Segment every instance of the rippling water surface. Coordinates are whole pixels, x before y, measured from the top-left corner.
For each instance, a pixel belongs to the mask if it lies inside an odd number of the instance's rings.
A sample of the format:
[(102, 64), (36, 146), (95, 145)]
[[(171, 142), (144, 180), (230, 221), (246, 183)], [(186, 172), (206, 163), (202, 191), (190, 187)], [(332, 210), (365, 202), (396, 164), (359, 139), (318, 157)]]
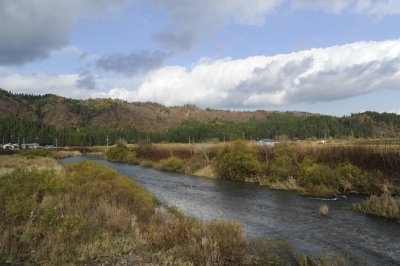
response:
[[(206, 220), (223, 219), (234, 220), (243, 225), (249, 237), (260, 236), (270, 239), (284, 239), (293, 244), (299, 251), (312, 255), (331, 251), (338, 252), (348, 257), (357, 264), (378, 265), (400, 265), (400, 224), (382, 219), (355, 213), (348, 210), (353, 204), (361, 201), (361, 197), (340, 198), (336, 200), (328, 201), (303, 197), (294, 192), (278, 191), (269, 190), (261, 186), (220, 180), (212, 180), (180, 174), (163, 172), (156, 170), (139, 166), (115, 163), (91, 156), (64, 158), (61, 163), (72, 163), (84, 160), (91, 160), (116, 169), (122, 174), (135, 180), (168, 206), (175, 206), (186, 214)], [(329, 206), (329, 214), (326, 218), (317, 215), (318, 207), (324, 203)]]

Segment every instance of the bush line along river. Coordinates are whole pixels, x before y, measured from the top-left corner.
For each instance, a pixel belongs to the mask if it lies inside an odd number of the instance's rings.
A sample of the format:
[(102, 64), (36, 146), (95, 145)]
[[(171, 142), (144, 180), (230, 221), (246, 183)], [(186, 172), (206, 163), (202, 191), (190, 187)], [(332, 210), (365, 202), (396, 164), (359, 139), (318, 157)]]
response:
[[(329, 201), (318, 199), (303, 197), (294, 192), (270, 190), (260, 186), (223, 180), (214, 180), (195, 177), (187, 175), (160, 171), (135, 165), (117, 163), (113, 163), (97, 157), (87, 156), (66, 158), (61, 160), (62, 164), (72, 163), (84, 160), (92, 160), (117, 170), (120, 174), (128, 176), (141, 184), (158, 199), (168, 206), (175, 206), (186, 214), (205, 220), (228, 219), (238, 222), (245, 228), (248, 236), (253, 237), (259, 236), (269, 239), (280, 239), (287, 240), (299, 251), (311, 255), (316, 255), (322, 252), (337, 252), (347, 257), (356, 264), (379, 265), (400, 265), (400, 244), (398, 240), (400, 229), (400, 224), (380, 218), (373, 217), (349, 211), (352, 205), (361, 201), (362, 197), (352, 196)], [(330, 212), (328, 216), (318, 215), (318, 207), (322, 204), (328, 204)]]

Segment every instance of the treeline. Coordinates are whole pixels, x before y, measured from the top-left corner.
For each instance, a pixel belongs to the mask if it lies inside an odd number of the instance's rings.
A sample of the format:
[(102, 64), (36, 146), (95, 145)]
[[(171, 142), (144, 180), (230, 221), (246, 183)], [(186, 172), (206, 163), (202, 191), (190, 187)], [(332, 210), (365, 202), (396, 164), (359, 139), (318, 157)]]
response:
[(265, 138), (272, 138), (277, 139), (281, 138), (294, 139), (331, 138), (356, 137), (373, 137), (373, 126), (371, 122), (363, 122), (358, 120), (355, 116), (338, 118), (329, 116), (315, 115), (302, 115), (296, 116), (296, 114), (291, 112), (281, 113), (277, 112), (271, 114), (267, 120), (263, 121), (252, 119), (246, 122), (237, 122), (225, 121), (217, 119), (213, 121), (202, 122), (196, 121), (185, 121), (180, 125), (169, 130), (165, 135), (166, 140), (173, 142), (186, 142), (190, 139), (199, 142), (203, 142), (214, 138), (220, 140), (227, 140), (248, 139), (246, 140)]
[(27, 120), (15, 117), (0, 118), (0, 140), (3, 143), (30, 143), (34, 142), (43, 145), (74, 146), (88, 146), (113, 144), (120, 140), (122, 140), (133, 143), (146, 140), (150, 141), (153, 137), (159, 134), (141, 132), (133, 127), (120, 127), (110, 128), (92, 127), (57, 129), (53, 126)]
[[(75, 146), (85, 146), (115, 144), (118, 140), (123, 140), (129, 143), (146, 142), (198, 142), (232, 140), (257, 140), (262, 138), (285, 139), (320, 139), (353, 137), (357, 138), (374, 137), (374, 121), (390, 121), (392, 127), (400, 128), (400, 121), (395, 120), (400, 116), (381, 114), (382, 118), (377, 119), (377, 113), (366, 113), (362, 115), (372, 114), (375, 119), (361, 119), (356, 115), (338, 118), (332, 116), (296, 114), (288, 112), (284, 113), (277, 112), (271, 114), (264, 122), (254, 119), (244, 122), (236, 122), (217, 119), (210, 121), (186, 121), (177, 126), (171, 128), (166, 132), (147, 132), (138, 130), (134, 125), (122, 127), (98, 127), (86, 126), (75, 128), (58, 129), (53, 126), (16, 117), (0, 117), (0, 141), (16, 143), (23, 143), (36, 142), (42, 145)], [(110, 107), (105, 100), (104, 106), (97, 106), (101, 109)]]

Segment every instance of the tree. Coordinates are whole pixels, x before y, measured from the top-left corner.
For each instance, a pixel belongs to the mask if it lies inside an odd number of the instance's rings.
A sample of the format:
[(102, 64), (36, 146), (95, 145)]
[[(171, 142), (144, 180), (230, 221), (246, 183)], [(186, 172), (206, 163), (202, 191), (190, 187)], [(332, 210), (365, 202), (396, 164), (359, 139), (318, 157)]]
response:
[(228, 179), (238, 181), (244, 181), (248, 178), (255, 178), (262, 173), (262, 165), (258, 159), (256, 155), (256, 151), (249, 147), (243, 142), (238, 141), (233, 144), (225, 146), (216, 156), (214, 159), (214, 165), (218, 176), (223, 179)]

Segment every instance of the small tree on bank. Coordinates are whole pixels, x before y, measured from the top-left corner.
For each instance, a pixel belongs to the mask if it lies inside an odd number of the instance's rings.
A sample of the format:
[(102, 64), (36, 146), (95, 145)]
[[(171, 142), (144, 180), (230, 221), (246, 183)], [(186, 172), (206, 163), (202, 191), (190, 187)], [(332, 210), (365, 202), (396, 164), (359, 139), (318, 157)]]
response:
[(255, 150), (249, 147), (243, 142), (235, 142), (234, 144), (228, 145), (223, 148), (216, 156), (214, 159), (214, 165), (216, 172), (217, 176), (223, 179), (228, 179), (238, 181), (243, 181), (247, 178), (254, 178), (258, 176), (262, 173), (262, 165), (258, 159)]

